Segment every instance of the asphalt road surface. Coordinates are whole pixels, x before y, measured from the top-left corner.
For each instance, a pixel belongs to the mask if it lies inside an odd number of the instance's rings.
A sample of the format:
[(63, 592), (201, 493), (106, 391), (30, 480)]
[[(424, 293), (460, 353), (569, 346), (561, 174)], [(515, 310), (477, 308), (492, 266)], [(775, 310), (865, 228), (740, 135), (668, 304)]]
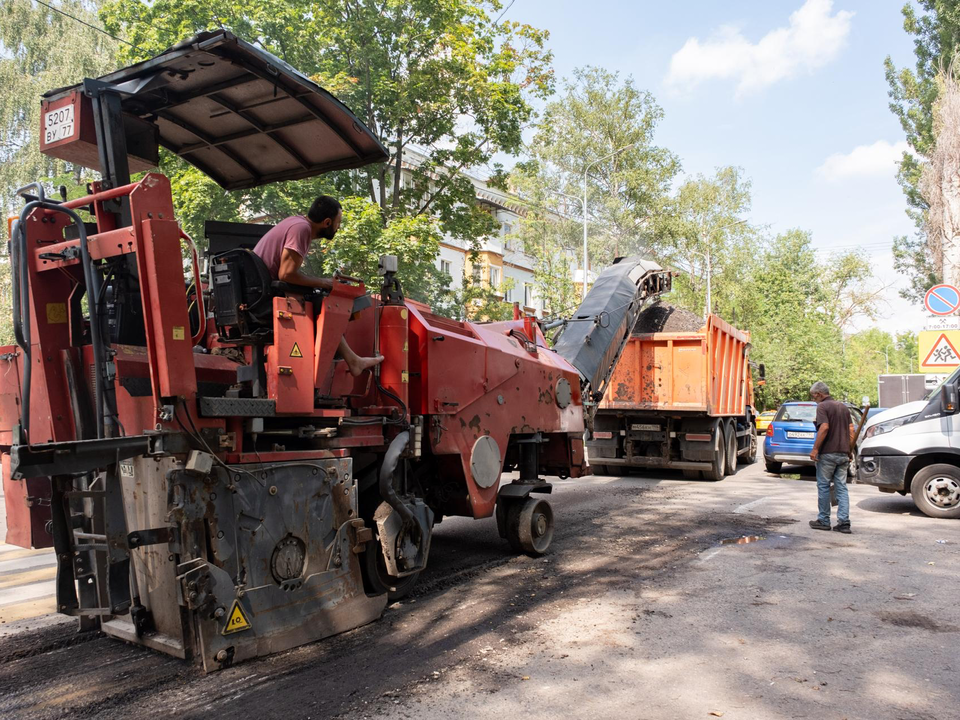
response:
[(768, 476), (758, 463), (719, 483), (686, 481), (675, 475), (557, 481), (553, 499), (558, 528), (547, 558), (512, 557), (492, 521), (446, 520), (436, 530), (430, 565), (412, 597), (388, 608), (380, 621), (333, 638), (206, 676), (180, 661), (92, 633), (77, 634), (73, 622), (50, 617), (9, 622), (0, 627), (0, 718), (120, 717), (369, 718), (651, 718), (762, 719), (960, 718), (959, 523), (921, 516), (908, 499), (881, 494), (871, 487), (851, 486), (853, 535), (813, 531), (806, 524), (815, 514), (815, 488), (809, 476)]

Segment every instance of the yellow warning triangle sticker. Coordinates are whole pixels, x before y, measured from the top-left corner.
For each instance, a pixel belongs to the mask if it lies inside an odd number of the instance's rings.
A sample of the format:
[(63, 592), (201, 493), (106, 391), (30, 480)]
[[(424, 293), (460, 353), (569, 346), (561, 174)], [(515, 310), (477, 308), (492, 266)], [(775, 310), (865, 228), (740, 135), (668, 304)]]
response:
[(238, 601), (235, 600), (222, 633), (224, 635), (246, 630), (251, 629), (252, 626)]
[(290, 353), (290, 357), (299, 358), (303, 357), (302, 351), (301, 351), (297, 342), (295, 342), (293, 347)]

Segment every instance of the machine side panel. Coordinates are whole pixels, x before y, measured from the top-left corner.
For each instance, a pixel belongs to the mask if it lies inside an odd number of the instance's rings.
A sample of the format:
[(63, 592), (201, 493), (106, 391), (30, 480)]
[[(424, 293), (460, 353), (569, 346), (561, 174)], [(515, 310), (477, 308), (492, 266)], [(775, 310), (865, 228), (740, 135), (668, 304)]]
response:
[(144, 300), (145, 314), (150, 316), (147, 338), (151, 359), (155, 363), (158, 383), (155, 392), (162, 398), (178, 396), (193, 397), (196, 393), (196, 378), (192, 356), (192, 340), (188, 315), (181, 257), (179, 227), (174, 220), (145, 220), (138, 244), (138, 254), (142, 255), (146, 277), (141, 276), (141, 290)]
[(276, 401), (276, 412), (286, 414), (310, 414), (314, 406), (314, 348), (312, 304), (293, 296), (273, 298), (274, 344), (267, 350), (267, 381), (268, 397)]
[(21, 384), (21, 375), (22, 353), (17, 346), (2, 346), (0, 350), (0, 446), (9, 447), (12, 443), (13, 428), (20, 422)]
[(7, 530), (4, 542), (24, 548), (40, 548), (53, 547), (53, 538), (46, 529), (46, 524), (51, 518), (50, 498), (51, 492), (50, 478), (46, 477), (26, 478), (22, 480), (12, 480), (10, 470), (10, 457), (8, 453), (2, 453), (2, 478)]
[(47, 245), (61, 241), (67, 220), (64, 215), (36, 208), (26, 220), (28, 248), (37, 248), (21, 260), (27, 264), (29, 281), (32, 373), (30, 405), (30, 443), (77, 440), (64, 369), (59, 351), (70, 346), (70, 308), (68, 302), (73, 285), (70, 274), (59, 271), (47, 271), (47, 265), (39, 257)]

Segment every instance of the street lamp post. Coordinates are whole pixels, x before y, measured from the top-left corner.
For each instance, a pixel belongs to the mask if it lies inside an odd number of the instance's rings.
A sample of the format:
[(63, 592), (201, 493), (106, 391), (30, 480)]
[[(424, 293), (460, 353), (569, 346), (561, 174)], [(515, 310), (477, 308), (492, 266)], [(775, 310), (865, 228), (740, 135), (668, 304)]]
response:
[(626, 150), (633, 147), (638, 143), (630, 143), (594, 161), (586, 166), (583, 175), (583, 197), (582, 202), (583, 224), (583, 276), (582, 281), (583, 298), (586, 298), (587, 288), (588, 248), (588, 226), (587, 183), (588, 173), (590, 169), (599, 163), (609, 159)]
[[(708, 241), (704, 254), (693, 250), (687, 251), (693, 254), (701, 256), (705, 259), (706, 279), (706, 310), (705, 315), (709, 315), (711, 311), (712, 293), (712, 282), (711, 284), (712, 272), (710, 246)], [(747, 222), (747, 219), (742, 219), (719, 227), (713, 232), (718, 232), (731, 227)]]

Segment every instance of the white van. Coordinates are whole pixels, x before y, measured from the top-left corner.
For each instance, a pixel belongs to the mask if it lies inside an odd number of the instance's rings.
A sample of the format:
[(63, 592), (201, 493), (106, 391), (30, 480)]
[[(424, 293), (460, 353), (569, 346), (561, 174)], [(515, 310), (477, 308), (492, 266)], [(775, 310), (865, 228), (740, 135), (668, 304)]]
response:
[(877, 414), (868, 421), (858, 447), (857, 482), (876, 486), (883, 492), (911, 493), (917, 507), (928, 516), (940, 518), (960, 518), (960, 408), (958, 404), (958, 386), (960, 373), (959, 369), (930, 392), (924, 400), (907, 403)]

